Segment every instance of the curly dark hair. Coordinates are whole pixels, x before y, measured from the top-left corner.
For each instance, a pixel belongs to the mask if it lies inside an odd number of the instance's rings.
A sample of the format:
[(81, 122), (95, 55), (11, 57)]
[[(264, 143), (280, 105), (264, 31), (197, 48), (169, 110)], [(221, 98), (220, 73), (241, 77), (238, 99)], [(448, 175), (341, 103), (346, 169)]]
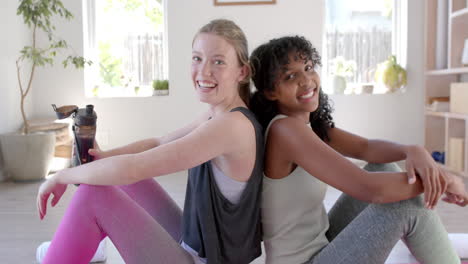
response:
[[(252, 97), (250, 107), (257, 117), (262, 126), (266, 129), (269, 123), (279, 112), (275, 101), (268, 100), (264, 93), (267, 91), (274, 91), (276, 82), (279, 77), (281, 72), (289, 62), (289, 54), (295, 53), (297, 60), (303, 60), (305, 64), (310, 60), (314, 65), (321, 65), (321, 58), (318, 52), (306, 38), (299, 36), (288, 36), (276, 39), (273, 39), (266, 43), (256, 48), (251, 55), (250, 60), (252, 66), (253, 74), (252, 79), (257, 90)], [(310, 122), (313, 130), (323, 141), (329, 141), (328, 130), (334, 127), (334, 123), (331, 114), (333, 110), (327, 95), (320, 88), (319, 97), (319, 105), (316, 111), (310, 113)]]

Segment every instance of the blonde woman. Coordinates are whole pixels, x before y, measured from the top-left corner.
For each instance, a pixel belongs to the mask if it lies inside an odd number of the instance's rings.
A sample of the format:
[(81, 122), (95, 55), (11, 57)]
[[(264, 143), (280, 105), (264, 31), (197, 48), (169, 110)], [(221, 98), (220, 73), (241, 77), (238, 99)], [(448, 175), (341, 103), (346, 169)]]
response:
[[(101, 240), (109, 236), (127, 264), (158, 263), (249, 263), (261, 254), (260, 244), (261, 238), (259, 201), (262, 177), (263, 147), (262, 129), (248, 108), (250, 68), (248, 62), (247, 42), (243, 32), (234, 22), (226, 20), (214, 20), (200, 29), (193, 40), (192, 49), (192, 81), (200, 101), (209, 105), (209, 110), (200, 117), (184, 127), (160, 138), (154, 138), (134, 143), (121, 148), (103, 152), (97, 149), (90, 152), (99, 159), (83, 166), (61, 171), (43, 184), (39, 190), (37, 203), (41, 219), (45, 216), (49, 196), (53, 193), (52, 205), (56, 204), (69, 184), (80, 184), (46, 254), (43, 263), (88, 263)], [(184, 213), (152, 177), (189, 169), (189, 175)]]

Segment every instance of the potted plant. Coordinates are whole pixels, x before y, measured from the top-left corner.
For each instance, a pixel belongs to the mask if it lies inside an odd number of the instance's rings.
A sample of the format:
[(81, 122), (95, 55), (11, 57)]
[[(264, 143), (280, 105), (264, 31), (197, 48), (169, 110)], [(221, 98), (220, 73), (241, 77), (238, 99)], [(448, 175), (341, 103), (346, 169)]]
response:
[(331, 66), (332, 82), (333, 92), (336, 94), (343, 94), (346, 88), (347, 83), (346, 78), (353, 76), (356, 69), (356, 62), (352, 60), (345, 60), (343, 56), (338, 56), (331, 61)]
[(169, 85), (168, 80), (154, 80), (152, 84), (153, 90), (153, 95), (158, 95), (156, 96), (164, 95), (168, 95), (169, 93)]
[(397, 63), (395, 55), (392, 55), (385, 61), (377, 65), (377, 69), (375, 73), (375, 81), (379, 84), (384, 85), (386, 88), (388, 93), (396, 92), (402, 88), (407, 84), (407, 74), (405, 69)]
[(134, 89), (135, 95), (138, 95), (140, 90), (140, 87), (138, 86), (134, 86)]
[[(55, 35), (55, 27), (52, 22), (55, 17), (60, 17), (69, 20), (73, 18), (72, 13), (64, 7), (63, 3), (59, 0), (21, 0), (17, 9), (17, 15), (22, 16), (24, 22), (31, 30), (31, 45), (23, 47), (16, 62), (18, 84), (21, 96), (21, 113), (23, 121), (23, 127), (20, 132), (1, 135), (0, 141), (1, 145), (6, 169), (9, 175), (15, 180), (21, 181), (26, 180), (32, 180), (44, 178), (49, 173), (49, 166), (54, 154), (55, 142), (55, 133), (30, 133), (30, 126), (24, 108), (26, 96), (30, 93), (33, 83), (33, 79), (37, 68), (49, 65), (53, 65), (56, 56), (59, 52), (68, 48), (67, 42), (59, 38)], [(77, 68), (82, 68), (87, 64), (91, 64), (91, 62), (86, 60), (82, 57), (69, 55), (62, 63), (65, 68), (68, 64), (72, 64)], [(37, 42), (37, 36), (40, 31), (46, 35), (45, 46), (41, 47)], [(29, 67), (26, 76), (22, 76), (24, 72), (23, 67)]]

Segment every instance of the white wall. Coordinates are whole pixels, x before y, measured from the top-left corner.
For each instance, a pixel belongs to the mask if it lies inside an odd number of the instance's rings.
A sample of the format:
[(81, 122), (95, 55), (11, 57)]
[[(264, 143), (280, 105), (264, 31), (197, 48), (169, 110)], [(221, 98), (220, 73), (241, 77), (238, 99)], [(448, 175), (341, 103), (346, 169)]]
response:
[[(24, 25), (20, 17), (16, 16), (17, 1), (2, 1), (0, 4), (0, 31), (2, 35), (0, 43), (0, 134), (14, 131), (20, 128), (22, 121), (20, 109), (20, 94), (17, 81), (15, 62), (19, 54), (21, 48), (28, 43), (29, 36), (27, 29)], [(26, 110), (27, 114), (31, 113), (32, 105), (32, 97), (27, 98)], [(2, 159), (0, 150), (0, 182), (4, 177), (2, 170)]]
[[(17, 1), (2, 1), (0, 5), (0, 31), (2, 35), (0, 43), (0, 133), (10, 132), (19, 128), (22, 123), (20, 108), (20, 94), (17, 79), (15, 62), (20, 53), (19, 52), (23, 46), (28, 44), (29, 37), (27, 28), (24, 25), (20, 17), (16, 15)], [(31, 98), (27, 98), (26, 111), (30, 113), (32, 106)]]
[[(271, 38), (288, 34), (301, 34), (310, 39), (320, 49), (324, 16), (323, 7), (323, 0), (279, 0), (276, 5), (215, 7), (212, 0), (197, 1), (189, 0), (168, 0), (169, 61), (171, 93), (169, 97), (94, 99), (84, 98), (83, 72), (71, 69), (64, 70), (57, 66), (51, 69), (38, 70), (35, 89), (33, 93), (33, 109), (36, 116), (52, 115), (51, 103), (84, 105), (90, 103), (94, 104), (99, 117), (99, 130), (103, 135), (108, 133), (108, 147), (127, 143), (138, 139), (163, 134), (180, 126), (205, 108), (197, 100), (191, 86), (190, 73), (191, 41), (196, 30), (211, 19), (222, 17), (232, 19), (244, 29), (249, 40), (250, 49)], [(335, 103), (335, 118), (338, 126), (371, 138), (382, 138), (407, 143), (422, 143), (423, 127), (422, 99), (423, 43), (423, 23), (424, 2), (421, 0), (409, 1), (409, 17), (408, 60), (409, 85), (405, 94), (362, 96), (331, 96)], [(65, 0), (65, 6), (75, 14), (75, 19), (69, 23), (60, 23), (59, 34), (66, 39), (78, 53), (82, 53), (82, 10), (81, 1)], [(2, 105), (4, 100), (2, 95), (0, 99)]]

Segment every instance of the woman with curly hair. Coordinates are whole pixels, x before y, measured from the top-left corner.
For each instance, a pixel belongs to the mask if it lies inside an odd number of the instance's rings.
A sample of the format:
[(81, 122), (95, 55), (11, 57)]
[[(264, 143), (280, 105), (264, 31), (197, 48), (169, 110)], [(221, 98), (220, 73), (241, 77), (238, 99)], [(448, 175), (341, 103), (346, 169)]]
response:
[[(383, 263), (398, 240), (402, 239), (421, 263), (460, 263), (459, 259), (449, 242), (447, 234), (437, 215), (431, 210), (443, 193), (447, 194), (447, 201), (463, 206), (468, 202), (468, 196), (461, 180), (440, 170), (425, 150), (418, 146), (407, 146), (381, 140), (369, 140), (335, 127), (331, 114), (332, 110), (327, 97), (321, 90), (320, 78), (315, 69), (320, 65), (320, 57), (309, 41), (300, 36), (274, 39), (258, 47), (250, 56), (254, 74), (253, 80), (257, 90), (251, 101), (251, 107), (266, 131), (265, 162), (262, 198), (262, 220), (267, 264), (281, 263), (295, 264), (306, 263)], [(327, 216), (323, 203), (327, 184), (347, 193), (342, 195)], [(364, 171), (342, 156), (363, 160), (369, 162)], [(407, 172), (400, 172), (392, 162), (406, 159)], [(419, 195), (425, 190), (425, 202)]]

